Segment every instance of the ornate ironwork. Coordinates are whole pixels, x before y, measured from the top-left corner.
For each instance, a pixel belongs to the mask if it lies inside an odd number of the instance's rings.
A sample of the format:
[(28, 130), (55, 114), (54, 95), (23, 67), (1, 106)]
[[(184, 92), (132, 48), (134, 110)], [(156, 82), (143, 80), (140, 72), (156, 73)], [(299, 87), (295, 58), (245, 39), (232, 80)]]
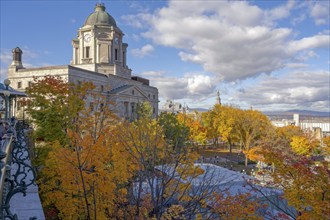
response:
[[(36, 174), (34, 169), (31, 165), (29, 159), (29, 151), (24, 130), (25, 125), (21, 122), (16, 122), (16, 130), (12, 132), (13, 139), (12, 144), (13, 144), (11, 154), (11, 164), (8, 168), (6, 172), (8, 172), (6, 176), (5, 182), (7, 186), (4, 193), (4, 200), (2, 205), (3, 213), (2, 219), (18, 220), (17, 215), (12, 213), (10, 209), (10, 201), (13, 196), (21, 192), (26, 197), (26, 191), (28, 187), (34, 184), (35, 186)], [(11, 169), (15, 168), (16, 172), (10, 176)], [(36, 217), (31, 217), (30, 220), (36, 220)], [(27, 178), (30, 176), (31, 178)], [(28, 174), (31, 173), (31, 175)]]

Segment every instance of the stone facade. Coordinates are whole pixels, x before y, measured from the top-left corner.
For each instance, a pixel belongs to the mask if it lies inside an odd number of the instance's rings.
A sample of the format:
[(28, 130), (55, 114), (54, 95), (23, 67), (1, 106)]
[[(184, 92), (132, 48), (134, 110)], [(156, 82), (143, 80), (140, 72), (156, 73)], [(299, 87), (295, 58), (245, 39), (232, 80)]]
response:
[(109, 94), (110, 98), (115, 101), (118, 115), (123, 118), (132, 119), (137, 103), (147, 101), (150, 103), (153, 108), (154, 117), (156, 117), (158, 112), (158, 89), (149, 85), (149, 80), (131, 75), (131, 69), (128, 68), (126, 56), (128, 45), (122, 41), (124, 33), (118, 28), (114, 19), (106, 12), (104, 4), (97, 4), (93, 13), (89, 15), (84, 24), (78, 31), (77, 38), (72, 41), (73, 51), (73, 57), (70, 65), (62, 66), (55, 66), (36, 68), (23, 68), (22, 57), (23, 51), (18, 47), (13, 50), (13, 61), (8, 70), (8, 78), (10, 79), (12, 87), (20, 91), (24, 91), (29, 85), (33, 81), (33, 77), (42, 77), (47, 75), (60, 76), (65, 80), (71, 83), (77, 83), (86, 81), (93, 82), (97, 90)]

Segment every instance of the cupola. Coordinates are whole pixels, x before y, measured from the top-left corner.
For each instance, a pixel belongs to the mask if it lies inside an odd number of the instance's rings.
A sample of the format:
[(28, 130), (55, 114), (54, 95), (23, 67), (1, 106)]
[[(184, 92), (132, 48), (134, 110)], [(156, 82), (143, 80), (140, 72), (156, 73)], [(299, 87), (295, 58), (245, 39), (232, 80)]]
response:
[(90, 26), (97, 25), (101, 25), (117, 27), (116, 22), (112, 16), (108, 14), (105, 10), (106, 8), (104, 4), (102, 3), (97, 3), (95, 7), (95, 9), (93, 13), (89, 15), (85, 22), (84, 26), (88, 25), (92, 25)]

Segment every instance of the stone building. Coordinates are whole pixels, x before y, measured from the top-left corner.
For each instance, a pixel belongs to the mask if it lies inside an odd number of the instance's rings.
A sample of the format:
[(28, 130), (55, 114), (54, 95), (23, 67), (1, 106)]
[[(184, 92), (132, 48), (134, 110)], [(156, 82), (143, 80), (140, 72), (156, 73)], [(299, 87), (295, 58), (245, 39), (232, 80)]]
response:
[(17, 47), (12, 50), (13, 54), (13, 60), (8, 69), (8, 77), (11, 82), (11, 86), (15, 89), (22, 91), (33, 81), (33, 77), (41, 77), (47, 75), (60, 76), (68, 82), (79, 83), (86, 81), (93, 82), (97, 90), (109, 95), (111, 99), (115, 102), (118, 114), (121, 118), (131, 119), (134, 115), (137, 103), (147, 101), (150, 103), (153, 108), (154, 117), (156, 117), (158, 110), (158, 89), (149, 85), (149, 80), (138, 76), (132, 76), (132, 71), (127, 65), (127, 50), (128, 44), (123, 42), (123, 38), (124, 34), (117, 25), (113, 17), (106, 12), (104, 4), (100, 3), (96, 5), (94, 12), (88, 16), (83, 26), (78, 31), (77, 38), (72, 40), (73, 53), (71, 65), (42, 67), (38, 68), (24, 68), (22, 61), (22, 57), (23, 51)]
[(160, 112), (178, 113), (188, 112), (188, 107), (181, 104), (182, 103), (171, 101), (173, 100), (166, 100), (166, 101), (162, 107), (161, 106)]

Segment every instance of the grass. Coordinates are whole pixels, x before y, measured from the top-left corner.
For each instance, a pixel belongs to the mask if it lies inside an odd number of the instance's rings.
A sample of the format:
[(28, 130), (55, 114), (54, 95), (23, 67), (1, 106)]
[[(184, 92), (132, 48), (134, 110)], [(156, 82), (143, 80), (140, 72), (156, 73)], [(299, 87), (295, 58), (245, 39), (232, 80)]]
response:
[(248, 167), (245, 167), (245, 154), (241, 153), (239, 149), (233, 149), (231, 154), (228, 149), (218, 148), (216, 149), (203, 149), (199, 150), (199, 154), (205, 158), (212, 158), (219, 157), (227, 159), (227, 162), (223, 162), (213, 163), (216, 165), (220, 166), (237, 171), (242, 172), (240, 171), (245, 170), (247, 174), (251, 173), (252, 169), (256, 170), (253, 165), (255, 163), (249, 160)]

